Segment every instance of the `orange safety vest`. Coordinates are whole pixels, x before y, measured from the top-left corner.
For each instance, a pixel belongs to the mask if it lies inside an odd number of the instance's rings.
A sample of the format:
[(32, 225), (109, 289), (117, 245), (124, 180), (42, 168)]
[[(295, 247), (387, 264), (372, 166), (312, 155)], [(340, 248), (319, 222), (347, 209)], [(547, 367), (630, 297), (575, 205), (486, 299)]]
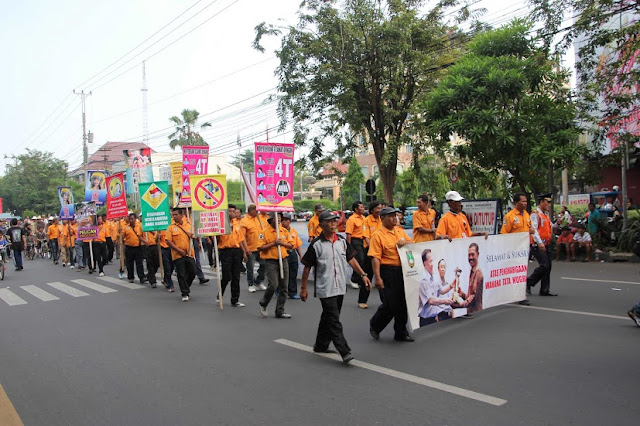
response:
[[(552, 230), (550, 218), (545, 214), (539, 210), (536, 212), (538, 219), (538, 226), (537, 230), (540, 237), (545, 245), (550, 244), (552, 237)], [(531, 236), (531, 243), (534, 244), (535, 242)]]

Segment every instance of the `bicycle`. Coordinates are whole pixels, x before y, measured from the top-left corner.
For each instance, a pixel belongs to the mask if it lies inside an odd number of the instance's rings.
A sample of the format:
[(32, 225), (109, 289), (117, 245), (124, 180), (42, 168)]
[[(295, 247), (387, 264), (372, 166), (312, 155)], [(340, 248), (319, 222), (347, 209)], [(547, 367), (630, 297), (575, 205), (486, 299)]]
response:
[(5, 276), (6, 266), (5, 267), (6, 259), (6, 250), (7, 249), (4, 248), (0, 249), (0, 280), (4, 280)]
[(34, 260), (36, 254), (34, 245), (33, 244), (29, 244), (28, 243), (26, 252), (25, 254), (27, 259), (32, 260)]
[(41, 245), (40, 256), (43, 260), (45, 258), (49, 259), (51, 258), (51, 254), (48, 243), (46, 240), (43, 240)]

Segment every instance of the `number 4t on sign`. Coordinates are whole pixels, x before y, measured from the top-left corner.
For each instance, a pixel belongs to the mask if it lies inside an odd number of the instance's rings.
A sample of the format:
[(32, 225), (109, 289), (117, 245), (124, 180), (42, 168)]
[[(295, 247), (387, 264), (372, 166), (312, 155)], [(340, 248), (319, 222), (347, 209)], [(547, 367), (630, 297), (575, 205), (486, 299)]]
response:
[(208, 159), (206, 158), (201, 158), (203, 159), (198, 159), (196, 165), (195, 170), (196, 174), (201, 175), (206, 174), (208, 169), (207, 167)]
[[(284, 172), (284, 177), (287, 178), (290, 176), (290, 166), (292, 165), (293, 161), (292, 159), (280, 158), (282, 159), (279, 159), (275, 169), (275, 173), (280, 177), (282, 177)], [(283, 169), (284, 166), (284, 170)]]

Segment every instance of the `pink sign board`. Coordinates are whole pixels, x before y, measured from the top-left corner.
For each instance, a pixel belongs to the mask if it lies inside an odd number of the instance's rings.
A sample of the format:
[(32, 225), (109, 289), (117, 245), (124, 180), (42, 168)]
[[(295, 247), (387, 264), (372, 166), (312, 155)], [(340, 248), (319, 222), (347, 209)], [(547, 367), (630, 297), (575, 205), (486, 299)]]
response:
[(209, 146), (183, 146), (182, 187), (182, 191), (180, 199), (180, 204), (185, 204), (190, 205), (191, 203), (189, 176), (200, 175), (204, 175), (208, 174), (208, 166)]
[(256, 142), (254, 154), (255, 172), (255, 191), (257, 206), (260, 211), (274, 211), (289, 212), (294, 211), (293, 197), (294, 163), (294, 145), (281, 143), (266, 143)]

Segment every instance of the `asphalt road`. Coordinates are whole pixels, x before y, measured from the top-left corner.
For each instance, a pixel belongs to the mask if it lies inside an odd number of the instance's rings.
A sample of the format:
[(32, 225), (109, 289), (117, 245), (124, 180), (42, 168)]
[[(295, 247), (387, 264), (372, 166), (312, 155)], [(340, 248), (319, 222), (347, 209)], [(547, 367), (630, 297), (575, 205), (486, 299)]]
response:
[[(273, 301), (268, 319), (259, 317), (258, 300), (262, 293), (248, 294), (244, 275), (241, 284), (241, 298), (246, 308), (231, 308), (227, 292), (222, 312), (215, 304), (215, 279), (206, 286), (193, 285), (191, 302), (181, 303), (179, 294), (146, 287), (132, 289), (40, 260), (27, 262), (23, 272), (9, 268), (6, 280), (0, 282), (0, 383), (25, 425), (119, 425), (302, 424), (567, 425), (637, 424), (640, 408), (635, 399), (639, 382), (640, 331), (625, 314), (640, 297), (638, 264), (554, 263), (552, 289), (561, 295), (556, 298), (531, 297), (532, 307), (504, 306), (482, 312), (471, 320), (456, 319), (415, 331), (416, 343), (395, 343), (391, 326), (375, 342), (368, 334), (368, 322), (379, 302), (377, 292), (372, 292), (369, 310), (357, 309), (357, 291), (348, 291), (342, 315), (345, 334), (357, 361), (352, 366), (300, 350), (297, 345), (312, 346), (321, 309), (318, 300), (288, 301), (285, 309), (294, 316), (291, 320), (273, 318)], [(117, 267), (106, 266), (107, 276), (117, 277)], [(74, 298), (67, 287), (49, 283), (62, 283), (76, 290)], [(41, 290), (57, 298), (50, 300)]]

